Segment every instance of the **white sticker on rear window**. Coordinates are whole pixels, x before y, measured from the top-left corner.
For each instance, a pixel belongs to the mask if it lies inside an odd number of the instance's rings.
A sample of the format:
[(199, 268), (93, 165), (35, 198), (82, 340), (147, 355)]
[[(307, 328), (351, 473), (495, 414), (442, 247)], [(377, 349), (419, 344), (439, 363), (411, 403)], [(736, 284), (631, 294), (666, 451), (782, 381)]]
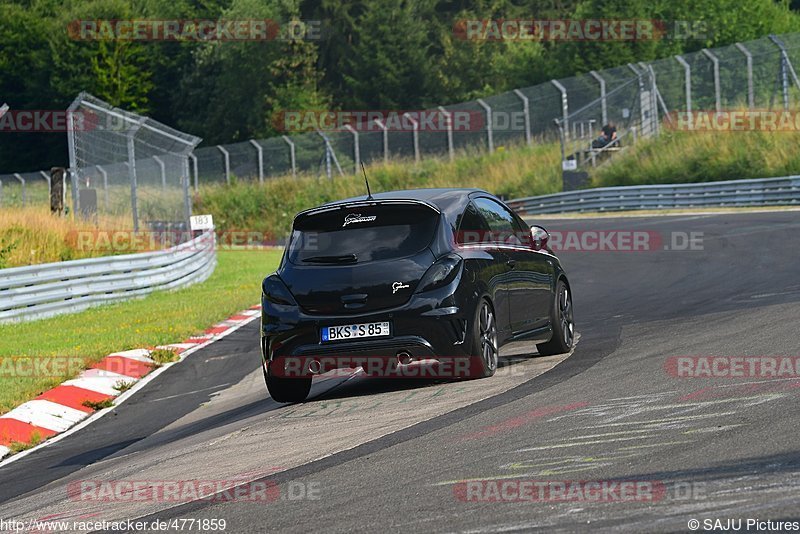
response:
[(342, 227), (346, 227), (347, 225), (355, 223), (370, 222), (376, 220), (376, 216), (361, 216), (361, 214), (355, 214), (351, 213), (346, 216), (343, 223)]

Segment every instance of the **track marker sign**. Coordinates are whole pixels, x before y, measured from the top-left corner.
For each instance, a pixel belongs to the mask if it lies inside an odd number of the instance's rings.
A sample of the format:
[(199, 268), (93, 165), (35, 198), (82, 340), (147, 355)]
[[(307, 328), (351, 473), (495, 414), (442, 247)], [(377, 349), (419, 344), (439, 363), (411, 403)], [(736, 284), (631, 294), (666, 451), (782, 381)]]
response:
[(210, 215), (199, 215), (190, 217), (190, 226), (192, 231), (199, 230), (210, 230), (214, 228), (213, 221), (213, 216), (209, 214)]

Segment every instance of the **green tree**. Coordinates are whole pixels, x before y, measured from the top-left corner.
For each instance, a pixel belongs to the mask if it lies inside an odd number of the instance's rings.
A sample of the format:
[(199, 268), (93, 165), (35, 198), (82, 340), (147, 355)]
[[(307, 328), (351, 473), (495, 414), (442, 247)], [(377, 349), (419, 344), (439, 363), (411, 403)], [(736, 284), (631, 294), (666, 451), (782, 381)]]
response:
[(357, 18), (359, 31), (350, 52), (341, 59), (343, 78), (350, 90), (350, 95), (344, 103), (357, 108), (386, 109), (406, 109), (416, 107), (419, 103), (421, 94), (425, 94), (431, 67), (428, 57), (430, 38), (426, 21), (430, 19), (429, 3), (421, 0), (373, 0), (365, 5), (365, 11)]
[(89, 0), (74, 3), (72, 8), (52, 13), (56, 30), (50, 36), (50, 46), (53, 69), (53, 82), (56, 90), (70, 101), (82, 91), (86, 91), (117, 106), (144, 113), (149, 111), (150, 92), (155, 88), (151, 80), (153, 59), (159, 50), (145, 42), (113, 39), (96, 40), (80, 38), (76, 21), (102, 19), (131, 19), (139, 16), (125, 0)]

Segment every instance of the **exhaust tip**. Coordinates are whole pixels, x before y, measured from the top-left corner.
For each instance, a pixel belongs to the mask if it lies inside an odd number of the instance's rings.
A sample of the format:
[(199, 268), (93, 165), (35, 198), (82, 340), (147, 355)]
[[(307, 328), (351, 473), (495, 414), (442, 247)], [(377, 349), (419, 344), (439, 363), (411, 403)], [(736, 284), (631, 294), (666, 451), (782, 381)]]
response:
[(405, 351), (399, 351), (397, 354), (397, 358), (398, 362), (402, 365), (408, 365), (413, 362), (413, 357), (409, 352)]
[(310, 373), (315, 374), (319, 374), (321, 369), (321, 365), (319, 361), (316, 360), (312, 360), (308, 365), (308, 369)]

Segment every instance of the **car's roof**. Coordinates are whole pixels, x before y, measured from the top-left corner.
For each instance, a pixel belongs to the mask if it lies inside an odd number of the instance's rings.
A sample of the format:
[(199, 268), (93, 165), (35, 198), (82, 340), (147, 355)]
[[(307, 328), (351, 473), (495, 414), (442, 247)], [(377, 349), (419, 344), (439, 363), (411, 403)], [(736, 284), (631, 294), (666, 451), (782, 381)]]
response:
[[(444, 214), (448, 220), (454, 220), (463, 210), (466, 206), (472, 193), (483, 193), (489, 195), (486, 191), (475, 188), (423, 188), (383, 192), (373, 194), (373, 200), (413, 200), (426, 202), (434, 206)], [(366, 200), (366, 195), (355, 197), (327, 203), (326, 206), (356, 202)]]

